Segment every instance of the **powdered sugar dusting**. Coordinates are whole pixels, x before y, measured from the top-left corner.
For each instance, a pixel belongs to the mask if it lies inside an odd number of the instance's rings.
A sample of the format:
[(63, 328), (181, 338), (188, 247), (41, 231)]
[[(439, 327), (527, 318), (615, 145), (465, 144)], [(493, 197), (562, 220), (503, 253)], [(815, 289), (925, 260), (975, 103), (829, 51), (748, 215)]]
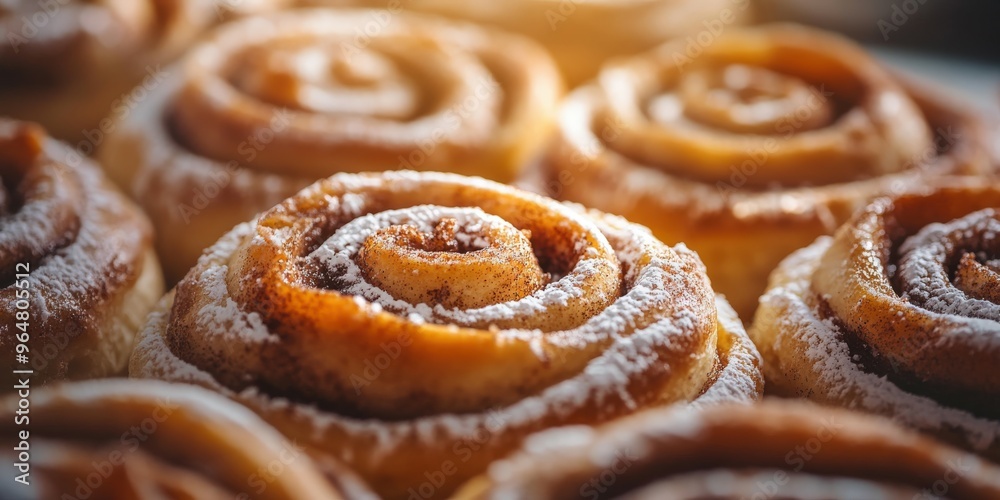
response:
[[(946, 407), (931, 399), (906, 392), (884, 377), (866, 372), (852, 361), (848, 346), (840, 338), (837, 326), (832, 321), (821, 319), (809, 283), (821, 257), (831, 245), (832, 239), (824, 236), (811, 246), (792, 254), (778, 269), (786, 278), (779, 282), (761, 299), (763, 307), (774, 309), (783, 325), (772, 327), (783, 333), (776, 335), (764, 351), (788, 352), (787, 341), (803, 342), (806, 346), (806, 361), (798, 365), (811, 367), (818, 383), (814, 385), (812, 397), (823, 402), (838, 404), (892, 417), (907, 425), (929, 431), (960, 430), (971, 447), (982, 450), (1000, 443), (1000, 423), (977, 417), (965, 411)], [(772, 376), (785, 377), (780, 372), (780, 366), (772, 364), (765, 368), (776, 371)]]
[[(548, 334), (543, 342), (583, 347), (593, 343), (612, 342), (607, 349), (587, 365), (582, 373), (546, 389), (538, 395), (524, 399), (508, 407), (499, 409), (498, 432), (530, 427), (546, 414), (566, 418), (590, 401), (597, 401), (600, 408), (603, 401), (620, 400), (635, 408), (635, 403), (625, 386), (644, 371), (659, 365), (654, 346), (670, 345), (671, 339), (681, 335), (699, 319), (690, 317), (691, 311), (681, 310), (645, 325), (635, 323), (635, 314), (647, 311), (649, 306), (669, 300), (673, 291), (663, 283), (677, 277), (676, 264), (654, 261), (647, 266), (635, 266), (635, 262), (624, 263), (636, 268), (634, 286), (612, 306), (578, 329)], [(162, 312), (147, 325), (139, 350), (142, 363), (133, 365), (133, 375), (158, 377), (206, 385), (268, 412), (286, 412), (314, 427), (316, 439), (324, 439), (328, 432), (346, 431), (362, 437), (358, 442), (375, 442), (374, 457), (384, 456), (413, 439), (427, 443), (458, 439), (472, 434), (482, 427), (488, 414), (439, 415), (400, 422), (389, 422), (366, 419), (355, 419), (320, 411), (308, 405), (295, 403), (248, 388), (237, 394), (215, 381), (210, 374), (186, 363), (170, 352), (161, 334), (166, 318)], [(499, 335), (539, 337), (534, 333), (499, 331)], [(634, 326), (641, 328), (626, 337), (620, 333)], [(725, 383), (732, 389), (741, 384), (727, 378)], [(643, 234), (639, 238), (652, 238)]]
[(743, 324), (732, 307), (723, 297), (718, 297), (716, 303), (719, 313), (719, 323), (730, 336), (732, 346), (726, 354), (726, 362), (713, 384), (697, 399), (692, 402), (694, 406), (701, 407), (737, 401), (751, 403), (757, 400), (757, 396), (764, 384), (760, 368), (763, 364), (763, 360), (744, 329)]
[[(927, 310), (946, 315), (970, 319), (969, 323), (978, 334), (969, 335), (967, 340), (981, 344), (983, 349), (988, 349), (991, 342), (1000, 351), (1000, 336), (990, 334), (1000, 329), (1000, 305), (969, 295), (952, 281), (954, 270), (949, 268), (948, 262), (956, 259), (955, 252), (992, 254), (997, 242), (996, 235), (1000, 230), (1000, 224), (995, 209), (986, 209), (947, 223), (930, 224), (904, 242), (900, 249), (901, 254), (899, 269), (904, 297)], [(991, 271), (989, 279), (1000, 282), (1000, 276)]]
[(197, 327), (206, 334), (221, 336), (232, 342), (259, 343), (276, 339), (267, 329), (257, 312), (244, 312), (229, 295), (226, 277), (228, 270), (228, 266), (219, 266), (207, 270), (200, 275), (199, 280), (204, 286), (206, 303), (197, 311)]
[[(127, 359), (135, 331), (130, 318), (140, 318), (147, 312), (162, 287), (150, 256), (151, 229), (147, 220), (136, 207), (108, 183), (99, 167), (87, 159), (82, 159), (66, 145), (48, 138), (38, 126), (3, 120), (0, 124), (0, 141), (7, 150), (0, 172), (6, 185), (0, 187), (0, 264), (9, 286), (0, 290), (0, 306), (13, 314), (15, 303), (27, 292), (30, 303), (32, 335), (38, 346), (58, 344), (57, 352), (46, 352), (46, 363), (34, 367), (38, 382), (52, 378), (103, 376), (119, 372)], [(14, 273), (30, 273), (31, 287), (25, 292), (14, 286)], [(13, 338), (14, 321), (0, 325), (0, 337)], [(119, 315), (122, 302), (128, 300), (128, 311)], [(47, 334), (57, 335), (55, 342), (45, 338)], [(81, 322), (81, 314), (90, 319)]]
[[(322, 402), (292, 401), (253, 384), (236, 386), (224, 383), (213, 366), (199, 366), (201, 373), (193, 376), (164, 340), (164, 323), (149, 326), (133, 367), (133, 374), (202, 383), (245, 403), (284, 428), (311, 429), (310, 439), (346, 460), (381, 461), (416, 443), (429, 449), (446, 448), (485, 429), (496, 435), (523, 436), (542, 427), (542, 422), (602, 421), (654, 404), (691, 399), (704, 392), (706, 403), (726, 398), (753, 399), (761, 388), (751, 372), (743, 375), (750, 380), (736, 381), (740, 371), (723, 366), (717, 381), (712, 377), (721, 354), (716, 343), (713, 301), (703, 267), (687, 248), (668, 249), (643, 229), (616, 218), (585, 219), (584, 215), (553, 202), (511, 192), (556, 213), (565, 212), (590, 239), (571, 239), (564, 244), (574, 251), (575, 264), (567, 273), (526, 298), (470, 310), (447, 310), (437, 305), (400, 303), (378, 288), (355, 281), (350, 288), (324, 292), (351, 296), (354, 301), (343, 301), (369, 317), (391, 315), (393, 320), (414, 328), (425, 322), (447, 323), (459, 335), (473, 335), (457, 327), (472, 321), (488, 321), (490, 326), (481, 328), (497, 345), (522, 344), (542, 362), (571, 366), (566, 375), (502, 406), (461, 413), (444, 412), (398, 420), (352, 417), (322, 408)], [(408, 213), (389, 211), (358, 217), (343, 226), (317, 248), (316, 255), (326, 269), (337, 269), (336, 278), (351, 280), (362, 275), (351, 262), (367, 235), (389, 224), (409, 224), (426, 231), (445, 216), (476, 232), (492, 224), (509, 224), (477, 209), (447, 209), (435, 206), (418, 206)], [(270, 338), (246, 312), (227, 308), (225, 287), (226, 263), (239, 242), (255, 237), (252, 225), (244, 225), (219, 242), (233, 250), (212, 250), (199, 264), (197, 287), (206, 289), (197, 298), (212, 306), (200, 310), (195, 334), (207, 336), (202, 342), (231, 335), (218, 327), (220, 315), (252, 333), (230, 342), (265, 346)], [(590, 299), (591, 287), (584, 284), (594, 276), (615, 278), (604, 306), (578, 321), (553, 329), (505, 328), (495, 323), (520, 315), (543, 318), (564, 305)], [(391, 173), (378, 180), (394, 186), (434, 178), (484, 186), (505, 194), (510, 188), (438, 174)], [(727, 358), (732, 367), (757, 371), (744, 338)], [(645, 378), (679, 386), (672, 394), (636, 389), (635, 381)], [(352, 183), (372, 183), (373, 176), (335, 176), (339, 189), (350, 189)], [(727, 308), (722, 313), (731, 337), (745, 336)], [(311, 200), (320, 199), (325, 189), (316, 184), (301, 194)], [(446, 335), (447, 329), (434, 328), (435, 335)], [(748, 389), (748, 395), (736, 395), (740, 387)], [(721, 388), (704, 390), (714, 382)]]
[[(554, 306), (565, 306), (571, 301), (585, 296), (583, 282), (594, 276), (606, 276), (614, 272), (610, 264), (596, 253), (583, 251), (584, 255), (568, 274), (523, 299), (471, 309), (448, 309), (439, 304), (413, 304), (395, 298), (387, 292), (366, 281), (355, 259), (362, 244), (376, 231), (392, 225), (410, 224), (427, 234), (444, 218), (454, 219), (459, 229), (457, 237), (473, 248), (485, 248), (491, 243), (482, 236), (485, 229), (493, 225), (508, 224), (501, 219), (476, 208), (456, 208), (424, 205), (405, 209), (377, 213), (359, 217), (341, 227), (314, 252), (313, 256), (323, 263), (328, 275), (336, 276), (347, 284), (341, 289), (344, 293), (359, 297), (406, 317), (419, 317), (428, 322), (462, 325), (487, 325), (505, 322), (515, 322), (520, 318), (543, 314)], [(521, 333), (514, 333), (514, 337), (522, 337)]]

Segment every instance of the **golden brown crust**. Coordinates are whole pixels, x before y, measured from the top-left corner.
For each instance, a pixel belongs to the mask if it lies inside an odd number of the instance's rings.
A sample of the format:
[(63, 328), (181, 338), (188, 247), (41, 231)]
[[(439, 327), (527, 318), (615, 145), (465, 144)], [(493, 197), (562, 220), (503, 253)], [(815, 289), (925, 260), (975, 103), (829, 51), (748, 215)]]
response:
[(804, 27), (773, 25), (724, 33), (695, 57), (679, 42), (605, 67), (598, 81), (572, 93), (561, 112), (561, 135), (539, 174), (528, 182), (549, 194), (621, 215), (649, 227), (665, 241), (684, 241), (703, 257), (714, 284), (746, 318), (752, 314), (769, 273), (785, 255), (832, 231), (865, 202), (881, 192), (925, 184), (945, 174), (991, 174), (991, 135), (978, 117), (892, 76), (857, 46), (844, 39)]
[(751, 331), (765, 358), (770, 386), (776, 393), (804, 396), (826, 404), (851, 407), (896, 418), (906, 424), (996, 459), (1000, 454), (1000, 381), (995, 368), (1000, 359), (996, 290), (1000, 283), (996, 270), (996, 231), (1000, 229), (994, 207), (1000, 206), (1000, 189), (969, 180), (951, 180), (936, 188), (876, 200), (845, 224), (832, 239), (826, 237), (789, 257), (775, 272)]
[(753, 406), (722, 406), (700, 411), (685, 409), (648, 411), (596, 429), (578, 427), (554, 430), (530, 437), (527, 445), (508, 459), (491, 467), (489, 473), (469, 483), (455, 498), (464, 500), (514, 498), (628, 498), (632, 499), (689, 498), (942, 498), (965, 499), (990, 498), (1000, 495), (1000, 469), (977, 458), (909, 433), (883, 420), (844, 411), (824, 409), (801, 403), (771, 401)]
[[(439, 499), (538, 429), (567, 424), (603, 422), (642, 408), (680, 402), (750, 401), (762, 391), (757, 358), (731, 308), (713, 294), (698, 258), (684, 247), (668, 248), (637, 226), (480, 179), (433, 173), (400, 172), (335, 176), (319, 182), (263, 214), (255, 223), (239, 226), (213, 246), (151, 317), (131, 361), (130, 375), (198, 383), (219, 390), (250, 406), (287, 434), (350, 464), (389, 498), (406, 498), (409, 488), (421, 488), (427, 464), (448, 466), (445, 483), (433, 486), (433, 496)], [(407, 260), (410, 277), (400, 273), (399, 260)], [(383, 258), (373, 258), (361, 250), (374, 247)], [(385, 234), (411, 234), (407, 239), (386, 239)], [(523, 280), (524, 275), (539, 273), (542, 279)]]
[(30, 434), (26, 438), (30, 487), (7, 480), (0, 488), (4, 498), (42, 499), (72, 497), (99, 498), (104, 500), (149, 499), (184, 499), (219, 500), (232, 498), (290, 500), (373, 498), (356, 479), (347, 474), (337, 479), (345, 488), (335, 488), (312, 462), (305, 449), (281, 436), (250, 411), (215, 394), (196, 387), (151, 381), (104, 380), (50, 386), (31, 393), (30, 423), (22, 428), (14, 424), (18, 398), (10, 395), (2, 401), (0, 430), (4, 438), (0, 460), (12, 469), (15, 462), (25, 462), (17, 457), (19, 441), (9, 439), (25, 428)]
[[(0, 120), (0, 175), (4, 183), (0, 197), (0, 286), (0, 345), (5, 367), (21, 370), (34, 370), (30, 377), (35, 385), (58, 379), (76, 379), (106, 376), (124, 372), (135, 333), (163, 290), (159, 265), (152, 249), (152, 230), (141, 212), (105, 180), (98, 167), (63, 145), (47, 137), (38, 125)], [(4, 390), (11, 390), (18, 376), (6, 369), (0, 379)], [(16, 362), (15, 354), (24, 354), (24, 362)]]
[[(548, 139), (562, 86), (556, 68), (543, 49), (525, 38), (467, 24), (417, 15), (364, 10), (313, 9), (249, 19), (227, 25), (190, 54), (108, 140), (100, 155), (114, 180), (134, 194), (154, 220), (169, 282), (176, 282), (192, 266), (202, 250), (235, 225), (249, 219), (317, 179), (336, 173), (402, 169), (453, 170), (500, 180), (511, 180)], [(358, 36), (357, 26), (379, 26), (371, 35)]]

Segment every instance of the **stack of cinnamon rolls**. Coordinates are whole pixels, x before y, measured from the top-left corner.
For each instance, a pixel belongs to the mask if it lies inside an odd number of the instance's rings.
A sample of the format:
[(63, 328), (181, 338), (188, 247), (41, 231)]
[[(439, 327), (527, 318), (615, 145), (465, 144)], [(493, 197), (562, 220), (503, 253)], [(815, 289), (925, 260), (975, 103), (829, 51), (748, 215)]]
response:
[(202, 499), (913, 498), (1000, 498), (1000, 184), (996, 120), (889, 69), (847, 38), (796, 25), (756, 24), (748, 0), (520, 1), (491, 4), (445, 0), (102, 1), (0, 5), (0, 30), (10, 42), (0, 53), (0, 273), (2, 498)]

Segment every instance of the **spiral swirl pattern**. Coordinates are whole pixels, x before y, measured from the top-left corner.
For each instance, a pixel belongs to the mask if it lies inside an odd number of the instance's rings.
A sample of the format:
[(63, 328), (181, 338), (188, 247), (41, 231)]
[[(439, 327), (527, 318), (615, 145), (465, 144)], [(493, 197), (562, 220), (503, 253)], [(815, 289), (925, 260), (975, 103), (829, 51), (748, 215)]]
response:
[[(513, 447), (529, 432), (555, 425), (605, 421), (641, 408), (677, 402), (755, 399), (760, 391), (756, 356), (728, 305), (713, 294), (697, 256), (682, 246), (670, 249), (639, 228), (620, 219), (593, 214), (494, 183), (446, 174), (402, 172), (365, 175), (337, 175), (314, 185), (262, 215), (255, 223), (238, 226), (209, 251), (149, 322), (131, 362), (130, 375), (200, 383), (227, 393), (261, 413), (280, 429), (348, 462), (389, 498), (404, 498), (421, 486), (425, 464), (460, 464), (432, 494), (440, 498)], [(470, 441), (478, 452), (465, 451)]]
[(519, 498), (627, 498), (631, 499), (766, 498), (813, 500), (832, 498), (991, 498), (1000, 494), (1000, 469), (972, 456), (920, 437), (882, 420), (839, 410), (828, 410), (800, 403), (768, 402), (750, 407), (724, 406), (696, 412), (686, 409), (648, 411), (596, 429), (580, 427), (553, 430), (530, 437), (526, 446), (460, 491), (455, 500)]
[[(35, 385), (56, 379), (106, 376), (124, 371), (135, 332), (163, 290), (158, 263), (151, 249), (151, 229), (139, 210), (107, 183), (96, 166), (46, 136), (39, 126), (0, 120), (0, 311), (0, 352), (10, 367), (19, 353), (28, 359), (13, 369), (32, 370)], [(0, 379), (7, 391), (11, 390), (15, 381), (10, 369)]]
[[(0, 488), (6, 498), (36, 499), (86, 497), (116, 500), (143, 498), (216, 500), (242, 498), (288, 500), (372, 498), (356, 478), (344, 473), (331, 484), (302, 449), (289, 442), (247, 409), (200, 388), (149, 381), (114, 380), (84, 382), (51, 386), (31, 394), (29, 456), (31, 488), (10, 481)], [(2, 402), (0, 430), (4, 431), (4, 451), (0, 453), (0, 461), (13, 468), (18, 442), (7, 441), (18, 434), (19, 427), (14, 425), (18, 400), (10, 396)]]
[(838, 37), (802, 27), (774, 25), (723, 33), (707, 45), (673, 42), (645, 54), (605, 66), (596, 82), (576, 90), (565, 103), (560, 120), (561, 136), (537, 177), (527, 181), (552, 195), (614, 213), (651, 227), (664, 241), (685, 241), (703, 257), (715, 285), (732, 300), (740, 315), (751, 316), (769, 273), (786, 254), (833, 230), (854, 211), (881, 191), (903, 189), (946, 174), (980, 174), (992, 171), (989, 134), (976, 116), (929, 97), (897, 80), (857, 46)]
[[(740, 164), (751, 150), (763, 150), (768, 136), (777, 143), (766, 162), (745, 183), (746, 188), (761, 188), (776, 183), (788, 187), (849, 182), (905, 169), (906, 162), (931, 146), (931, 134), (916, 105), (875, 64), (851, 64), (862, 56), (852, 52), (843, 54), (820, 47), (812, 50), (794, 31), (778, 33), (747, 32), (721, 39), (722, 45), (686, 66), (670, 45), (646, 57), (604, 70), (599, 85), (607, 99), (603, 120), (623, 124), (620, 135), (605, 145), (624, 157), (667, 173), (708, 183), (728, 181), (731, 166)], [(800, 64), (804, 58), (814, 58), (815, 67)]]
[(804, 395), (826, 403), (856, 407), (897, 418), (906, 423), (994, 457), (1000, 447), (1000, 407), (996, 404), (1000, 391), (1000, 380), (994, 368), (1000, 357), (1000, 329), (996, 291), (1000, 283), (996, 270), (996, 231), (999, 227), (994, 208), (1000, 203), (1000, 190), (957, 180), (932, 191), (879, 199), (862, 211), (831, 239), (825, 238), (790, 257), (776, 272), (752, 331), (767, 358), (777, 363), (767, 372), (779, 392)]
[(504, 181), (512, 179), (548, 138), (561, 88), (558, 73), (545, 51), (527, 39), (470, 25), (412, 14), (369, 10), (307, 9), (248, 19), (228, 25), (190, 54), (169, 84), (164, 84), (109, 140), (101, 155), (113, 177), (140, 199), (163, 233), (163, 253), (178, 255), (166, 263), (169, 280), (177, 280), (192, 266), (200, 252), (230, 228), (286, 198), (317, 179), (336, 173), (405, 169), (458, 171)]
[[(185, 146), (202, 156), (230, 161), (243, 141), (274, 116), (275, 110), (285, 109), (292, 113), (286, 133), (278, 135), (254, 159), (254, 169), (312, 179), (333, 171), (360, 171), (399, 168), (403, 159), (429, 170), (466, 164), (469, 172), (502, 179), (511, 178), (523, 159), (524, 140), (539, 129), (537, 119), (558, 95), (558, 80), (541, 50), (521, 39), (468, 26), (399, 14), (403, 19), (388, 18), (376, 37), (356, 40), (356, 28), (392, 15), (375, 11), (334, 11), (316, 10), (250, 20), (225, 31), (187, 61), (190, 77), (173, 108), (173, 125)], [(428, 144), (434, 148), (425, 160), (411, 154)]]
[[(0, 7), (0, 36), (6, 41), (0, 49), (0, 115), (41, 123), (53, 136), (72, 142), (82, 154), (90, 154), (103, 140), (103, 135), (111, 129), (111, 122), (101, 120), (108, 116), (119, 118), (130, 113), (133, 106), (157, 80), (162, 70), (159, 65), (170, 60), (213, 23), (230, 12), (221, 3), (196, 0), (107, 0), (91, 1), (62, 0), (9, 2)], [(138, 83), (143, 90), (129, 90)], [(245, 4), (259, 4), (264, 2), (241, 2)]]

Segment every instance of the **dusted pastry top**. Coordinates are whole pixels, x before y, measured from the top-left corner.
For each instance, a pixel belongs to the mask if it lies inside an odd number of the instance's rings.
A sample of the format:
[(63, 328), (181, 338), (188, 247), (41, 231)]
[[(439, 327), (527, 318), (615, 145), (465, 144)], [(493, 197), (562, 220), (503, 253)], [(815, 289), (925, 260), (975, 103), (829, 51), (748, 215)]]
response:
[[(213, 246), (163, 303), (144, 330), (131, 363), (131, 375), (197, 383), (221, 391), (257, 410), (286, 434), (303, 437), (315, 448), (349, 463), (389, 498), (402, 497), (422, 473), (411, 457), (462, 465), (434, 495), (440, 498), (513, 447), (530, 432), (567, 423), (603, 422), (646, 407), (695, 401), (699, 404), (757, 399), (761, 390), (758, 360), (730, 306), (715, 295), (695, 254), (682, 246), (668, 248), (639, 226), (481, 179), (448, 174), (407, 171), (357, 175), (339, 174), (321, 181), (229, 233)], [(459, 453), (469, 441), (475, 443), (478, 454)]]
[[(439, 174), (425, 175), (404, 172), (358, 177), (340, 176), (320, 183), (262, 215), (255, 224), (241, 227), (238, 247), (217, 246), (212, 252), (231, 253), (227, 266), (202, 264), (178, 286), (167, 337), (176, 353), (238, 390), (252, 380), (349, 413), (393, 419), (449, 412), (464, 413), (512, 403), (561, 382), (571, 383), (564, 394), (588, 399), (599, 386), (611, 391), (603, 399), (622, 389), (613, 380), (628, 380), (646, 369), (658, 372), (667, 368), (648, 361), (608, 365), (607, 369), (622, 370), (621, 376), (590, 378), (580, 384), (567, 381), (615, 341), (612, 332), (635, 331), (645, 347), (629, 355), (664, 357), (667, 352), (696, 350), (710, 369), (716, 325), (715, 299), (692, 253), (682, 248), (673, 252), (642, 233), (630, 234), (625, 225), (615, 245), (581, 212), (490, 183)], [(356, 399), (350, 374), (363, 371), (364, 349), (350, 356), (356, 336), (370, 337), (378, 331), (388, 339), (409, 332), (408, 360), (364, 387), (370, 398)], [(256, 344), (257, 360), (218, 364), (222, 351), (191, 346), (189, 332), (212, 331), (230, 321), (248, 322)], [(306, 331), (316, 338), (288, 351), (275, 348), (282, 338), (303, 338)], [(674, 309), (689, 319), (675, 324), (653, 319)], [(274, 356), (299, 362), (275, 369)], [(426, 238), (441, 240), (442, 249), (426, 248)], [(336, 365), (318, 351), (329, 349), (338, 358)], [(419, 205), (429, 191), (436, 205)], [(231, 318), (219, 317), (224, 307), (236, 315)], [(412, 238), (388, 237), (408, 232)]]
[[(35, 384), (54, 379), (102, 376), (122, 371), (131, 348), (139, 316), (144, 316), (162, 290), (159, 266), (150, 251), (152, 229), (143, 215), (104, 179), (98, 167), (63, 144), (50, 139), (38, 125), (0, 120), (0, 262), (0, 351), (12, 364), (16, 353), (23, 354), (26, 361), (16, 368), (34, 371)], [(4, 382), (12, 379), (9, 369), (0, 378)], [(5, 391), (12, 389), (12, 383), (3, 385)]]
[(751, 331), (768, 362), (767, 374), (775, 391), (892, 416), (900, 421), (991, 457), (1000, 454), (1000, 408), (997, 404), (1000, 382), (995, 367), (1000, 358), (1000, 341), (995, 290), (1000, 284), (996, 268), (998, 218), (994, 207), (1000, 205), (1000, 192), (993, 185), (972, 180), (953, 179), (943, 185), (872, 202), (830, 238), (823, 238), (788, 258), (776, 272)]

